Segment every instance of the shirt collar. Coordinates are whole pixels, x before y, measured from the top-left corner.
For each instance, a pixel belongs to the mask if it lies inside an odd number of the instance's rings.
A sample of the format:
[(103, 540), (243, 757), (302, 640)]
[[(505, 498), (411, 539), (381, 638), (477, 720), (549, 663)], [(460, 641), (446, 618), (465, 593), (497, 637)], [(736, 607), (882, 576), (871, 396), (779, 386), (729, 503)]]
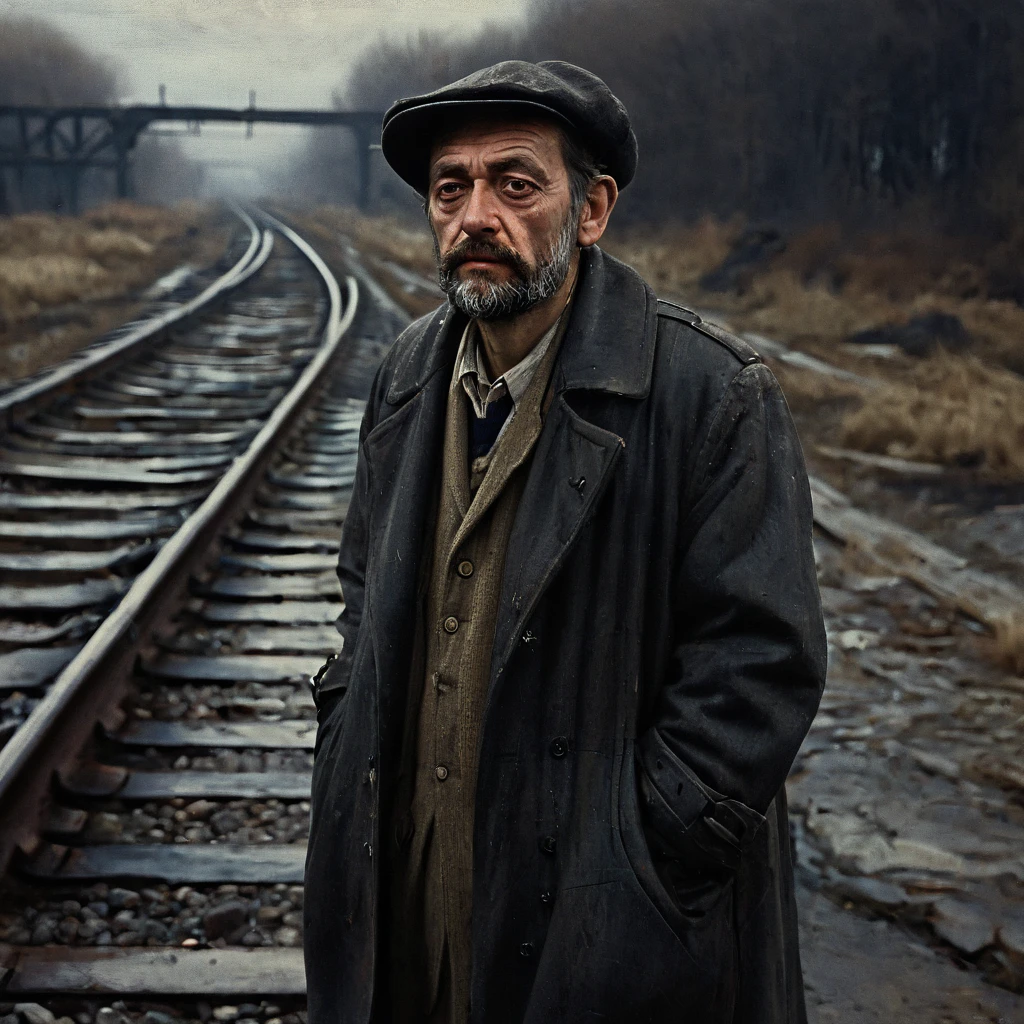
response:
[(475, 320), (471, 320), (464, 330), (456, 362), (456, 374), (470, 399), (477, 417), (482, 418), (486, 415), (486, 405), (508, 394), (513, 403), (513, 411), (517, 408), (537, 368), (555, 337), (561, 317), (558, 318), (524, 359), (508, 370), (492, 382), (487, 371), (486, 362), (480, 349), (480, 332)]

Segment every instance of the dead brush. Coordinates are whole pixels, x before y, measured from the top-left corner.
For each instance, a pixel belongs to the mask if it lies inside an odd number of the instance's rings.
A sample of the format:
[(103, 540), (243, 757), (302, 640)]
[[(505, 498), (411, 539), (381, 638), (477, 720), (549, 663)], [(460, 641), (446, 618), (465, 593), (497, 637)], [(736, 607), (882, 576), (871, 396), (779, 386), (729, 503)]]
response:
[[(125, 201), (104, 205), (78, 218), (38, 213), (0, 218), (0, 380), (14, 380), (62, 358), (133, 313), (141, 291), (162, 274), (185, 260), (205, 266), (222, 253), (225, 240), (220, 229), (199, 231), (210, 222), (209, 209), (194, 203), (172, 209), (148, 207)], [(108, 309), (110, 304), (121, 304), (120, 313)], [(46, 312), (46, 324), (36, 319)]]
[(153, 259), (156, 249), (172, 239), (180, 239), (199, 224), (199, 207), (190, 207), (174, 210), (148, 208), (120, 201), (75, 218), (35, 213), (0, 219), (0, 321), (9, 325), (32, 319), (43, 309), (73, 302), (100, 301), (132, 291), (150, 282), (156, 274)]
[(308, 223), (318, 223), (349, 236), (359, 250), (385, 260), (391, 260), (432, 280), (437, 275), (431, 236), (424, 217), (421, 227), (393, 217), (369, 217), (347, 208), (327, 206), (316, 209), (304, 221)]
[(859, 407), (847, 414), (840, 428), (844, 445), (906, 459), (979, 469), (988, 475), (1024, 480), (1024, 379), (1008, 371), (984, 365), (977, 358), (957, 356), (941, 351), (916, 365), (903, 380), (889, 381), (863, 395)]
[(742, 229), (742, 221), (736, 218), (725, 222), (706, 216), (690, 226), (674, 225), (657, 230), (642, 228), (612, 229), (601, 244), (607, 251), (635, 268), (662, 297), (690, 301), (699, 290), (698, 281), (707, 273), (721, 265)]
[(833, 404), (840, 408), (848, 406), (864, 396), (864, 389), (855, 383), (823, 375), (803, 367), (790, 366), (782, 362), (773, 362), (771, 366), (792, 411), (796, 413), (820, 411), (823, 404)]
[(1024, 676), (1024, 610), (1018, 610), (1008, 614), (994, 624), (994, 652), (997, 662), (1003, 667), (1020, 676)]

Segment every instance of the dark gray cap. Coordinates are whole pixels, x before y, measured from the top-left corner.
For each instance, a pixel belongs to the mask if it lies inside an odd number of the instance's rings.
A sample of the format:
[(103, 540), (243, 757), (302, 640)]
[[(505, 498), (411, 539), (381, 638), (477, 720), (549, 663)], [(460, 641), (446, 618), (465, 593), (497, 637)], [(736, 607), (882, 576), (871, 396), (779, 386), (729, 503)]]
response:
[(426, 94), (402, 99), (393, 104), (384, 116), (381, 143), (383, 155), (394, 170), (421, 195), (427, 192), (430, 151), (438, 131), (450, 125), (453, 120), (501, 112), (521, 110), (524, 115), (546, 115), (569, 126), (593, 156), (602, 172), (612, 176), (621, 190), (631, 181), (637, 165), (637, 143), (625, 107), (600, 78), (586, 70), (562, 61), (504, 61)]

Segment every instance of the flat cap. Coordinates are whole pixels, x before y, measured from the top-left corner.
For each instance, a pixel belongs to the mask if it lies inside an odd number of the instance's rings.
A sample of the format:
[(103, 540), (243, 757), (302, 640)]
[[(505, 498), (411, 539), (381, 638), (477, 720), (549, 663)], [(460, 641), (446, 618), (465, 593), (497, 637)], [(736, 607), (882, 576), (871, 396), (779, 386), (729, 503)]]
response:
[(622, 190), (634, 176), (637, 162), (637, 144), (626, 109), (601, 78), (582, 68), (560, 61), (529, 62), (505, 61), (480, 70), (429, 93), (399, 100), (390, 107), (383, 119), (381, 147), (384, 156), (392, 168), (422, 196), (427, 190), (430, 151), (438, 131), (450, 125), (455, 118), (485, 115), (490, 111), (522, 110), (524, 115), (546, 115), (568, 126), (591, 153), (602, 172), (611, 175)]

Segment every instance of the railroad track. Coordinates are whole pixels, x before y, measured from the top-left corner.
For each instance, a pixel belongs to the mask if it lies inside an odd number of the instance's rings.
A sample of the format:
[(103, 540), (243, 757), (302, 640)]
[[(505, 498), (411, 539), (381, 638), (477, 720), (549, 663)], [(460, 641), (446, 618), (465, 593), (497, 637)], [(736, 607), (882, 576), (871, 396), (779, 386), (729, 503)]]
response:
[(101, 346), (0, 399), (11, 423), (0, 441), (0, 633), (0, 699), (6, 698), (0, 741), (6, 741), (31, 709), (48, 682), (69, 662), (137, 574), (203, 499), (228, 465), (243, 450), (318, 347), (317, 333), (324, 308), (315, 271), (292, 246), (272, 254), (273, 236), (245, 216), (250, 243), (237, 263), (195, 300)]
[(33, 412), (3, 438), (3, 465), (20, 468), (0, 494), (5, 524), (3, 557), (33, 577), (23, 586), (81, 588), (85, 582), (115, 580), (117, 606), (96, 625), (102, 602), (57, 609), (52, 615), (7, 612), (12, 636), (49, 638), (14, 649), (9, 664), (39, 664), (49, 649), (71, 657), (52, 683), (39, 685), (27, 718), (0, 753), (0, 856), (11, 865), (0, 896), (0, 1004), (35, 1003), (88, 1020), (138, 1019), (155, 1001), (174, 1016), (267, 1019), (299, 1011), (304, 1002), (300, 916), (315, 716), (306, 681), (339, 642), (332, 624), (342, 605), (334, 567), (340, 529), (353, 479), (362, 409), (376, 365), (407, 319), (368, 278), (346, 280), (344, 291), (309, 245), (276, 221), (273, 253), (263, 234), (255, 252), (268, 254), (255, 280), (232, 296), (225, 311), (196, 319), (160, 347), (148, 347)]

